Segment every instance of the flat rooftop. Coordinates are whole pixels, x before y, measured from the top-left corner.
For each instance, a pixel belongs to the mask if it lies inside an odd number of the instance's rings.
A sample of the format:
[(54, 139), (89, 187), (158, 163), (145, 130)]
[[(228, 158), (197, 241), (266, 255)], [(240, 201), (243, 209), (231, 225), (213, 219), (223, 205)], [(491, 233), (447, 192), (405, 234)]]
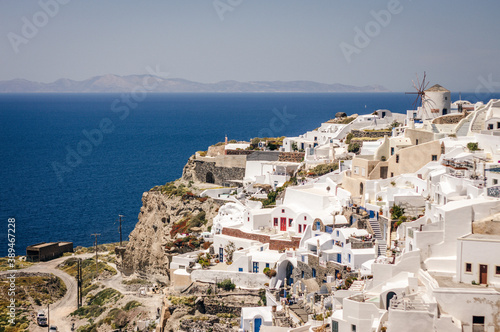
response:
[(461, 237), (461, 239), (470, 240), (492, 241), (496, 242), (500, 242), (500, 235), (488, 234), (479, 234), (476, 233), (467, 235)]
[(439, 276), (432, 273), (430, 273), (432, 277), (436, 280), (440, 288), (453, 288), (474, 289), (489, 289), (484, 285), (473, 285), (469, 283), (462, 283), (453, 281), (453, 278), (448, 276)]
[(35, 249), (39, 249), (55, 245), (57, 245), (57, 243), (55, 242), (51, 242), (47, 243), (41, 243), (33, 245), (27, 247), (27, 249), (31, 250)]

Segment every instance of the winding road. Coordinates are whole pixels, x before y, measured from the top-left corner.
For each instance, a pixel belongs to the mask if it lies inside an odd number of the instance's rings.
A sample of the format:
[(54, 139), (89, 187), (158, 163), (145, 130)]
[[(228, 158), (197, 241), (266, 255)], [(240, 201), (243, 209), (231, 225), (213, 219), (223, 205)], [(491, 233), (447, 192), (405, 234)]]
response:
[[(77, 309), (77, 283), (75, 278), (58, 269), (57, 266), (69, 258), (74, 257), (85, 259), (93, 256), (93, 254), (82, 254), (78, 255), (62, 257), (46, 262), (41, 262), (24, 269), (16, 270), (16, 272), (37, 273), (51, 273), (60, 278), (66, 286), (67, 290), (63, 298), (62, 298), (50, 306), (50, 325), (54, 325), (58, 327), (58, 330), (64, 332), (71, 331), (72, 322), (68, 317), (70, 313)], [(29, 331), (46, 331), (47, 327), (32, 326)], [(9, 273), (5, 271), (0, 273), (2, 275)]]
[[(61, 257), (47, 262), (41, 262), (24, 269), (17, 270), (15, 271), (30, 273), (51, 273), (60, 278), (66, 286), (67, 290), (66, 294), (59, 300), (50, 306), (50, 325), (54, 325), (58, 327), (58, 331), (63, 332), (70, 332), (73, 321), (69, 314), (77, 309), (77, 283), (76, 278), (57, 268), (58, 265), (70, 258), (79, 258), (84, 259), (94, 257), (93, 253)], [(146, 296), (140, 296), (135, 292), (129, 291), (122, 282), (123, 278), (122, 273), (117, 269), (115, 264), (107, 262), (107, 264), (113, 267), (118, 273), (110, 278), (98, 280), (106, 287), (112, 288), (127, 296), (127, 300), (135, 300), (141, 302), (153, 318), (156, 314), (157, 308), (161, 307), (162, 294), (157, 294)], [(47, 331), (47, 327), (42, 327), (32, 324), (29, 331), (40, 332)], [(4, 271), (0, 275), (8, 274), (10, 272)], [(46, 308), (41, 308), (46, 311)]]

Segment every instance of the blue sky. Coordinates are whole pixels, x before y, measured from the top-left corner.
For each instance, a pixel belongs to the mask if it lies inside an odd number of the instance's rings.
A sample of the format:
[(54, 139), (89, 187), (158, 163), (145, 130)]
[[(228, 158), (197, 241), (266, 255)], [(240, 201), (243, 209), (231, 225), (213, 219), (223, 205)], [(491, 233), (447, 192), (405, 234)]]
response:
[[(0, 0), (0, 80), (23, 78), (48, 83), (62, 77), (79, 80), (110, 73), (121, 75), (146, 73), (146, 66), (158, 66), (170, 76), (202, 82), (267, 80), (307, 80), (358, 85), (381, 84), (394, 91), (410, 90), (416, 73), (426, 72), (431, 83), (439, 83), (453, 91), (473, 91), (484, 77), (500, 83), (500, 24), (498, 18), (500, 4), (499, 0), (467, 1), (400, 0), (398, 4), (393, 1), (319, 0), (178, 0), (144, 1), (120, 0), (48, 0), (34, 1)], [(397, 9), (383, 25), (377, 22), (372, 12), (388, 11), (390, 5)], [(37, 18), (40, 26), (34, 36), (23, 34), (24, 22), (34, 23)], [(370, 28), (369, 44), (355, 43), (356, 27), (365, 33)], [(53, 17), (43, 14), (42, 3), (55, 3), (60, 5)], [(346, 57), (340, 45), (356, 47), (357, 51)]]

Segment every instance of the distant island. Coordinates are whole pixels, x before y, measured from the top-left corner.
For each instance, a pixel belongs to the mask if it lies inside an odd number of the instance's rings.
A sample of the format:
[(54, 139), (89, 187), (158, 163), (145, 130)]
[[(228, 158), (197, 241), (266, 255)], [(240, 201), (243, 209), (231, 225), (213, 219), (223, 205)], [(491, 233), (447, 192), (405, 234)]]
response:
[[(170, 93), (180, 93), (184, 92), (191, 93), (267, 93), (286, 92), (309, 93), (342, 92), (391, 92), (386, 88), (380, 85), (354, 86), (337, 83), (333, 84), (328, 84), (309, 81), (260, 81), (242, 82), (230, 80), (213, 83), (201, 83), (178, 78), (167, 79), (155, 76), (158, 82), (157, 86), (149, 92)], [(133, 75), (123, 76), (108, 74), (80, 81), (63, 78), (50, 83), (35, 82), (23, 79), (17, 79), (0, 81), (0, 93), (97, 93), (130, 92), (143, 84), (143, 80), (150, 75)]]

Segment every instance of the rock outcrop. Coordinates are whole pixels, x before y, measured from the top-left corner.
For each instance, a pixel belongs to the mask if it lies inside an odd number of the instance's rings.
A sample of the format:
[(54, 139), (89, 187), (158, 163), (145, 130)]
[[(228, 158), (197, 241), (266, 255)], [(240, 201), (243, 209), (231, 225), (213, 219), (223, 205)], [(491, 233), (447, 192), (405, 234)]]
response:
[(219, 204), (214, 200), (210, 198), (201, 199), (191, 196), (176, 196), (164, 194), (159, 191), (150, 191), (144, 193), (142, 199), (143, 204), (138, 217), (138, 222), (129, 237), (129, 241), (123, 254), (123, 258), (119, 267), (124, 274), (135, 274), (152, 276), (162, 282), (168, 282), (168, 276), (169, 256), (165, 246), (174, 240), (171, 235), (172, 226), (187, 216), (191, 215), (195, 215), (203, 211), (206, 213), (205, 218), (208, 222), (200, 227), (205, 231), (212, 223), (213, 218), (217, 215)]

